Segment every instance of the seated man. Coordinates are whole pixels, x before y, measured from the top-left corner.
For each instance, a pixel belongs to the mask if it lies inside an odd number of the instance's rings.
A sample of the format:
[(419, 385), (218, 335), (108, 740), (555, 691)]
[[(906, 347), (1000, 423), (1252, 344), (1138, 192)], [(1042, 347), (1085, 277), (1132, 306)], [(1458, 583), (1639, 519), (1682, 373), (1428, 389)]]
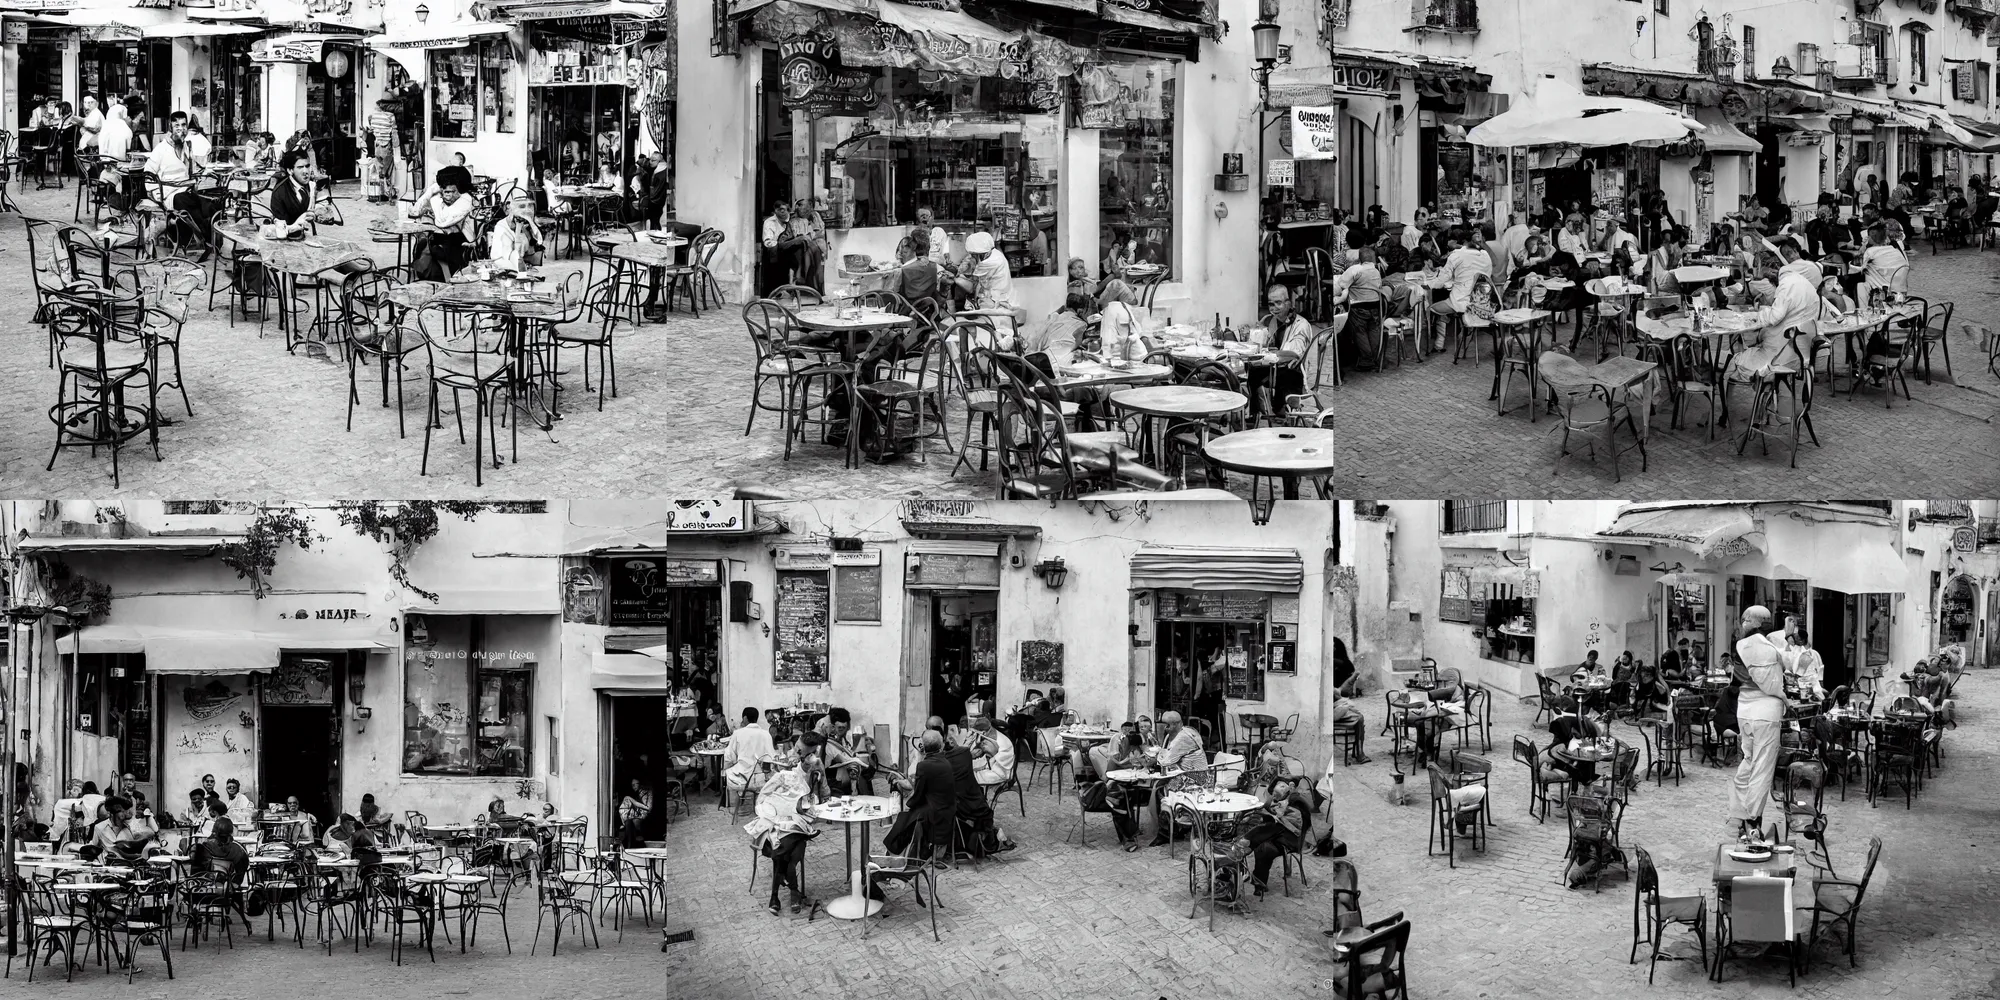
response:
[(932, 728), (923, 734), (920, 744), (920, 757), (910, 778), (892, 775), (890, 782), (905, 794), (906, 806), (884, 838), (884, 848), (893, 853), (902, 853), (908, 849), (918, 823), (923, 823), (930, 844), (919, 844), (911, 853), (918, 856), (927, 856), (932, 848), (943, 848), (949, 845), (949, 832), (956, 821), (958, 793), (951, 763), (945, 757), (946, 748), (942, 733)]
[(868, 738), (852, 731), (851, 714), (843, 707), (834, 707), (816, 724), (816, 729), (825, 739), (823, 750), (826, 767), (826, 779), (833, 792), (840, 795), (873, 794), (875, 768), (872, 762), (872, 750), (864, 745)]
[(1354, 754), (1358, 763), (1365, 764), (1372, 762), (1363, 749), (1368, 729), (1359, 706), (1347, 692), (1340, 691), (1328, 719), (1329, 726), (1352, 726), (1356, 736), (1354, 742)]
[[(204, 136), (192, 132), (186, 112), (176, 111), (169, 116), (169, 133), (146, 159), (145, 170), (159, 179), (165, 189), (163, 194), (169, 204), (158, 208), (170, 208), (185, 213), (204, 240), (212, 218), (223, 202), (222, 196), (212, 191), (197, 191), (194, 187), (205, 170), (209, 158), (210, 144)], [(153, 223), (146, 237), (150, 240), (164, 232), (169, 224), (163, 213)]]
[(131, 864), (141, 859), (147, 846), (157, 837), (158, 829), (152, 818), (150, 809), (142, 808), (135, 810), (133, 801), (122, 796), (109, 796), (103, 805), (108, 816), (93, 828), (90, 842), (82, 853), (87, 857), (100, 859), (113, 864)]
[(996, 822), (993, 810), (987, 800), (985, 787), (979, 784), (976, 778), (972, 752), (966, 746), (952, 745), (943, 750), (944, 758), (952, 772), (956, 797), (956, 820), (961, 831), (961, 840), (968, 852), (980, 855), (1014, 850), (1015, 846)]
[(438, 228), (437, 232), (420, 236), (415, 246), (416, 260), (412, 270), (419, 279), (441, 281), (465, 266), (468, 248), (472, 240), (472, 214), (475, 204), (470, 192), (473, 183), (469, 171), (461, 166), (452, 165), (441, 168), (436, 175), (436, 191), (419, 200), (410, 212), (413, 218), (427, 218)]
[(1271, 365), (1250, 365), (1247, 370), (1249, 390), (1253, 412), (1268, 413), (1281, 412), (1284, 398), (1305, 392), (1301, 362), (1315, 339), (1312, 324), (1297, 312), (1296, 302), (1289, 288), (1283, 284), (1273, 283), (1266, 289), (1266, 303), (1270, 313), (1265, 324), (1252, 333), (1251, 342), (1278, 352), (1279, 361)]
[(724, 777), (730, 788), (737, 791), (756, 790), (760, 759), (773, 755), (775, 748), (770, 731), (759, 720), (759, 711), (754, 707), (744, 707), (742, 714), (742, 724), (730, 734), (723, 757)]
[(1015, 760), (1015, 752), (1011, 739), (994, 727), (990, 716), (982, 713), (973, 716), (971, 720), (973, 734), (966, 747), (972, 752), (975, 765), (975, 778), (984, 787), (997, 786), (1012, 777)]

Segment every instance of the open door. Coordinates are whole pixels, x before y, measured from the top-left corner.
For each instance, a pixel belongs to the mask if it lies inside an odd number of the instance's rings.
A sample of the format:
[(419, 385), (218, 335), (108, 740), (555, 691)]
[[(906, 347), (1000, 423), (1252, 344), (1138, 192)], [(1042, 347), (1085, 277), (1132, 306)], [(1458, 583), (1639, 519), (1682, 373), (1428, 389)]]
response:
[(892, 752), (877, 748), (897, 761), (900, 767), (908, 767), (907, 737), (922, 732), (930, 709), (931, 656), (935, 598), (931, 592), (907, 591), (902, 666), (902, 704), (900, 737)]

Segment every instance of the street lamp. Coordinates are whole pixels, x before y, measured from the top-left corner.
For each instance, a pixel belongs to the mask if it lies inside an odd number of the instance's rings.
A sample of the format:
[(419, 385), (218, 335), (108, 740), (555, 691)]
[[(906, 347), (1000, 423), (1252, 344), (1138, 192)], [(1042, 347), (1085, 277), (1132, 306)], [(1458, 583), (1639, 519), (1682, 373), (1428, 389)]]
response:
[[(8, 941), (7, 949), (10, 956), (17, 954), (17, 917), (19, 902), (15, 889), (17, 874), (15, 863), (16, 841), (15, 835), (18, 783), (15, 777), (19, 734), (24, 732), (18, 722), (13, 689), (14, 679), (22, 674), (15, 662), (9, 662), (7, 683), (0, 687), (0, 723), (5, 726), (4, 743), (0, 745), (0, 774), (4, 774), (4, 786), (0, 788), (0, 815), (4, 815), (4, 832), (0, 834), (0, 855), (4, 855), (4, 870), (6, 882)], [(29, 634), (41, 619), (52, 615), (64, 619), (70, 617), (67, 608), (60, 606), (16, 605), (5, 610), (6, 617), (17, 632)], [(10, 661), (17, 660), (16, 650), (24, 645), (17, 636), (8, 645)]]
[(419, 4), (414, 11), (415, 15), (421, 24), (427, 22), (430, 11), (428, 5)]
[(1269, 168), (1266, 159), (1266, 117), (1269, 95), (1269, 77), (1279, 58), (1279, 44), (1280, 26), (1270, 19), (1273, 12), (1270, 7), (1260, 5), (1260, 18), (1251, 28), (1255, 72), (1259, 88), (1258, 117), (1258, 152), (1257, 165), (1260, 202), (1258, 206), (1259, 248), (1260, 258), (1263, 251), (1264, 225), (1268, 195)]

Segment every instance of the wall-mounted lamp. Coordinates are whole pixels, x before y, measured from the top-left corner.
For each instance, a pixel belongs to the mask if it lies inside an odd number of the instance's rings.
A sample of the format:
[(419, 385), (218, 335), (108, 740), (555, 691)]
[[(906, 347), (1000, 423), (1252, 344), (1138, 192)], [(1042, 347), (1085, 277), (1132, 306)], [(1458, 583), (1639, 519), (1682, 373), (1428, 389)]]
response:
[(1253, 524), (1260, 526), (1268, 524), (1275, 508), (1276, 499), (1273, 494), (1258, 495), (1254, 490), (1250, 502)]
[(1058, 557), (1041, 561), (1033, 567), (1032, 572), (1043, 581), (1050, 590), (1060, 590), (1066, 580), (1067, 570), (1063, 560)]
[(365, 660), (361, 664), (352, 666), (348, 672), (347, 685), (347, 692), (349, 703), (353, 708), (354, 718), (358, 721), (368, 718), (367, 710), (364, 706), (366, 685)]
[(430, 11), (427, 5), (419, 4), (414, 11), (415, 15), (421, 24), (427, 21)]
[(1775, 60), (1769, 75), (1773, 78), (1781, 80), (1789, 80), (1795, 78), (1798, 73), (1787, 57), (1781, 55)]

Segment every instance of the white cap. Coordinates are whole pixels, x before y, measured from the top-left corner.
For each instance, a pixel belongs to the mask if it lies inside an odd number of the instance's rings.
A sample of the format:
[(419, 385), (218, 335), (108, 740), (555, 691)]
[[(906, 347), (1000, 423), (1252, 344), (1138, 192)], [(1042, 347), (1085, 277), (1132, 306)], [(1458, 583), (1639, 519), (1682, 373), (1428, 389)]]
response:
[(988, 233), (982, 231), (973, 233), (967, 236), (965, 242), (966, 251), (970, 254), (981, 255), (991, 252), (994, 247), (993, 237)]

